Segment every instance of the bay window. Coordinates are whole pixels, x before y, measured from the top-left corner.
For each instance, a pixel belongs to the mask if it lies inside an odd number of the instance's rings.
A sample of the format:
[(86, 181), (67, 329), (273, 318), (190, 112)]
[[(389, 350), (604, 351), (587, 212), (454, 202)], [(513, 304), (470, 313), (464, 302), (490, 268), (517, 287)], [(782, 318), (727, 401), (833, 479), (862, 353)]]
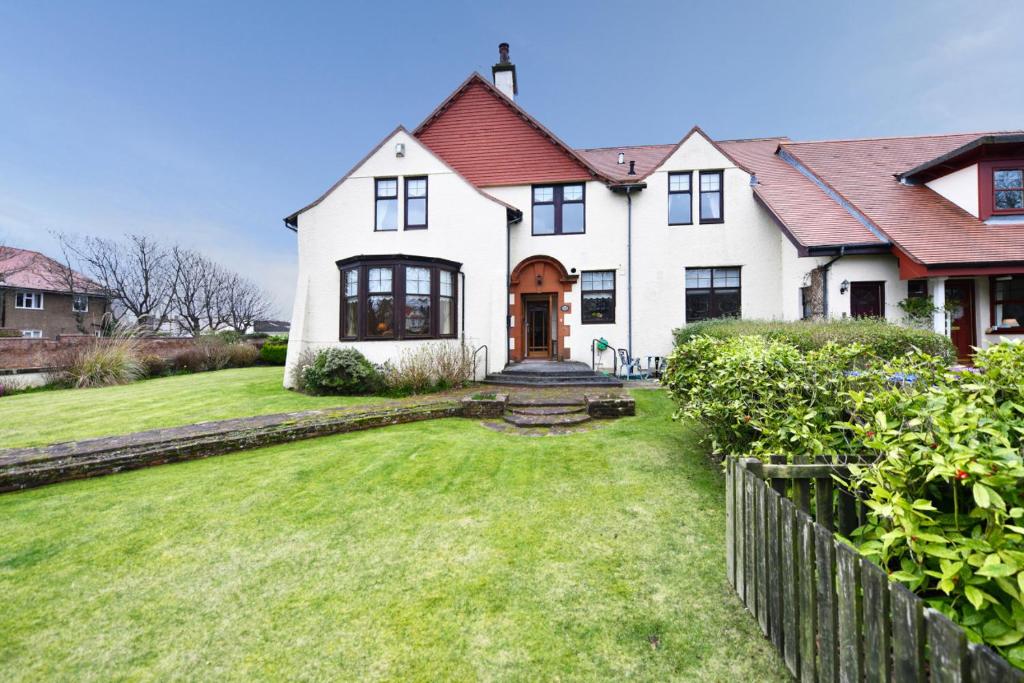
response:
[(582, 324), (606, 324), (615, 322), (615, 271), (583, 271), (582, 276)]
[(686, 323), (716, 318), (741, 317), (741, 307), (740, 268), (736, 267), (726, 268), (686, 268)]
[(532, 235), (571, 234), (581, 234), (585, 232), (585, 188), (583, 184), (573, 184), (571, 185), (537, 186), (533, 187), (533, 206)]
[(341, 273), (341, 305), (340, 340), (424, 339), (449, 338), (456, 336), (457, 296), (457, 273), (462, 265), (446, 260), (412, 256), (361, 256), (337, 262)]
[(393, 231), (398, 229), (398, 180), (394, 178), (377, 178), (375, 182), (375, 231)]
[(722, 187), (723, 171), (700, 171), (700, 223), (723, 223), (723, 192)]

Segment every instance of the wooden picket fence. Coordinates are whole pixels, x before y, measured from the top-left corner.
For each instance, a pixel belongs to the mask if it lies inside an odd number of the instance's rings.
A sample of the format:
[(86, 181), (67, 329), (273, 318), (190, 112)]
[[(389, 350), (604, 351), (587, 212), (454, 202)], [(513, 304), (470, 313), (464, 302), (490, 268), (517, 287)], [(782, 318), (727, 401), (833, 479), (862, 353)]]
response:
[(970, 643), (962, 629), (897, 582), (891, 584), (886, 573), (836, 537), (835, 531), (847, 536), (863, 519), (859, 503), (842, 486), (836, 486), (834, 477), (846, 478), (847, 468), (823, 460), (799, 459), (794, 465), (773, 457), (770, 463), (733, 457), (727, 460), (727, 570), (730, 582), (798, 681), (867, 681), (997, 683), (1024, 683), (1024, 674), (988, 647)]

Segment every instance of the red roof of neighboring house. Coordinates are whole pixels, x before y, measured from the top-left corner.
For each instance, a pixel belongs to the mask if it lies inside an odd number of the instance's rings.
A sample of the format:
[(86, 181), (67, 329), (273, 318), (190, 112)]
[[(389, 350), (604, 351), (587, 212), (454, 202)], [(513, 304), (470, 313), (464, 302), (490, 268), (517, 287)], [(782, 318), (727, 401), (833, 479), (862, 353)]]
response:
[(818, 185), (776, 154), (780, 145), (788, 142), (788, 138), (765, 138), (767, 139), (723, 141), (718, 145), (754, 172), (757, 180), (754, 190), (755, 196), (773, 215), (790, 238), (798, 247), (821, 247), (843, 245), (871, 245), (884, 246), (885, 242), (838, 203), (831, 199)]
[(863, 214), (872, 224), (885, 233), (900, 250), (917, 262), (928, 265), (953, 264), (976, 264), (1024, 261), (1024, 225), (988, 225), (924, 185), (902, 184), (895, 176), (959, 148), (982, 135), (978, 133), (965, 134), (793, 143), (784, 143), (781, 148)]
[(481, 187), (548, 182), (583, 181), (602, 176), (583, 157), (559, 139), (479, 74), (474, 73), (414, 130), (413, 134), (439, 156), (474, 184)]
[[(70, 292), (67, 268), (57, 261), (38, 252), (10, 247), (0, 246), (0, 287), (57, 292)], [(104, 295), (103, 287), (76, 271), (70, 271), (76, 293), (86, 293), (94, 295)]]

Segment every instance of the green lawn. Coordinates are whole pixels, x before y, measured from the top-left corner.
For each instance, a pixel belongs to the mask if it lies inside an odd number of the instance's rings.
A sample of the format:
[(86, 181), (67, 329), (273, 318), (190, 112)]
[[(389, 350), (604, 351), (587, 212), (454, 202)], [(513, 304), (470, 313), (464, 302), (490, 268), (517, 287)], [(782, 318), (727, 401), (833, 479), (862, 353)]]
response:
[(660, 391), (637, 391), (639, 417), (616, 420), (584, 434), (536, 438), (493, 432), (477, 422), (455, 418), (330, 437), (0, 496), (0, 655), (4, 678), (109, 680), (122, 678), (422, 680), (786, 680), (784, 669), (725, 581), (723, 552), (724, 516), (721, 474), (695, 450), (682, 428), (670, 422), (671, 404)]
[(282, 389), (283, 367), (254, 367), (160, 378), (121, 386), (87, 389), (73, 389), (28, 393), (0, 398), (0, 448), (38, 445), (237, 417), (312, 409), (332, 406), (376, 402), (384, 399), (361, 397), (311, 397)]

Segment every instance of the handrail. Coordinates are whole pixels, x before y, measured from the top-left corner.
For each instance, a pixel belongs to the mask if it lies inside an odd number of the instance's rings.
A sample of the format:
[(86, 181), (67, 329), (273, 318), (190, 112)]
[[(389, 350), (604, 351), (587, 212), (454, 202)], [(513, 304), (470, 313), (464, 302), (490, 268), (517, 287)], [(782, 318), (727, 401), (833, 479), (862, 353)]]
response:
[(477, 377), (477, 354), (483, 349), (485, 357), (485, 377), (489, 370), (489, 350), (487, 345), (483, 344), (472, 351), (473, 373), (473, 381), (476, 381)]
[[(591, 365), (592, 370), (596, 372), (596, 344), (602, 339), (594, 338), (591, 341), (592, 362)], [(612, 349), (613, 367), (613, 376), (617, 376), (617, 350), (613, 345), (605, 341), (604, 343), (608, 344), (607, 349)]]

